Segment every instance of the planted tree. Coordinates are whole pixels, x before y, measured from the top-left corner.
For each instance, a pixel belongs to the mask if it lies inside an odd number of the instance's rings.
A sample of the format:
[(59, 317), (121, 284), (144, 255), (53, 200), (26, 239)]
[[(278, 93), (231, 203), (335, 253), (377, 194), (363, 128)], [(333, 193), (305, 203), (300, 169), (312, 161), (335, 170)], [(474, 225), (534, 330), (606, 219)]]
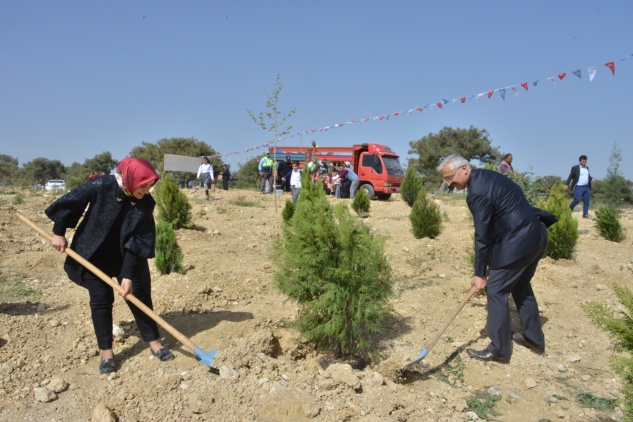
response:
[(368, 342), (369, 333), (381, 330), (384, 319), (392, 313), (387, 301), (392, 293), (391, 269), (384, 254), (384, 241), (374, 237), (368, 228), (358, 219), (352, 217), (345, 203), (332, 208), (321, 186), (316, 186), (311, 182), (309, 172), (304, 172), (302, 179), (302, 193), (296, 205), (293, 218), (283, 225), (284, 236), (276, 241), (275, 253), (271, 255), (279, 267), (273, 278), (279, 289), (299, 303), (300, 309), (296, 324), (303, 335), (320, 347), (341, 357), (364, 357), (374, 349)]
[(546, 255), (554, 259), (572, 259), (579, 234), (578, 231), (578, 222), (573, 217), (570, 209), (568, 205), (563, 186), (559, 184), (552, 187), (548, 199), (539, 203), (539, 207), (557, 216), (559, 221), (548, 228), (549, 239), (547, 248)]
[(624, 406), (625, 420), (632, 420), (633, 416), (633, 292), (624, 286), (615, 285), (614, 289), (619, 301), (623, 307), (623, 310), (617, 311), (606, 305), (595, 302), (590, 302), (584, 305), (583, 308), (591, 318), (593, 323), (607, 331), (616, 341), (614, 347), (616, 352), (625, 352), (628, 356), (615, 355), (611, 359), (612, 366), (618, 375), (623, 381)]
[(418, 193), (417, 198), (413, 205), (409, 218), (411, 222), (414, 237), (419, 239), (424, 237), (435, 238), (441, 233), (442, 227), (442, 217), (439, 206), (431, 199), (427, 195), (423, 188)]
[(369, 214), (370, 206), (370, 200), (365, 190), (360, 188), (356, 194), (352, 202), (352, 208), (360, 217), (364, 217)]
[(169, 274), (173, 272), (184, 274), (185, 272), (182, 266), (183, 255), (177, 241), (175, 232), (171, 224), (165, 221), (158, 221), (156, 228), (155, 264), (161, 274)]
[(156, 194), (155, 197), (158, 210), (158, 219), (170, 223), (174, 229), (187, 228), (192, 227), (191, 216), (191, 206), (186, 196), (181, 191), (174, 180), (168, 173), (164, 173), (155, 190)]
[(406, 170), (404, 178), (401, 184), (401, 188), (400, 192), (402, 198), (411, 208), (417, 198), (418, 192), (422, 189), (423, 185), (423, 181), (418, 175), (417, 171), (415, 167), (411, 165), (409, 165)]
[(624, 232), (616, 212), (612, 208), (604, 206), (599, 208), (596, 212), (596, 222), (600, 235), (606, 239), (615, 242), (621, 242), (625, 237)]
[(286, 202), (284, 207), (282, 211), (282, 218), (284, 222), (287, 222), (293, 217), (295, 209), (295, 206), (290, 199), (286, 199)]

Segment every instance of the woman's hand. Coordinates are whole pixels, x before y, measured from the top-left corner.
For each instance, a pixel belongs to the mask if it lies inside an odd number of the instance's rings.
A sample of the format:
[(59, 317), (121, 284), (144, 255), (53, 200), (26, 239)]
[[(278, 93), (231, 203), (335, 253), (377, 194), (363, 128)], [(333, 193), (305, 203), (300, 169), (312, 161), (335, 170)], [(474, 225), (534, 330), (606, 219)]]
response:
[(123, 290), (119, 292), (119, 294), (124, 300), (127, 295), (132, 293), (132, 280), (127, 278), (123, 278), (120, 285), (122, 289)]
[(65, 236), (53, 235), (51, 242), (54, 248), (59, 251), (63, 253), (68, 246), (68, 244), (67, 240)]

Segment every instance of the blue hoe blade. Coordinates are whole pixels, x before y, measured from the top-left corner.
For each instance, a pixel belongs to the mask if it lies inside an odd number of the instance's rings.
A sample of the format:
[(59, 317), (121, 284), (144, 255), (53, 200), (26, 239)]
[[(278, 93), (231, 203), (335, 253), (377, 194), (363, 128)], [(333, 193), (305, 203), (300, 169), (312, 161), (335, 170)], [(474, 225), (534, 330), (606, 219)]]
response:
[(201, 360), (198, 362), (207, 366), (211, 366), (209, 365), (216, 360), (214, 358), (215, 354), (216, 356), (217, 350), (212, 350), (211, 349), (209, 353), (206, 353), (201, 349), (198, 346), (194, 351), (194, 352)]

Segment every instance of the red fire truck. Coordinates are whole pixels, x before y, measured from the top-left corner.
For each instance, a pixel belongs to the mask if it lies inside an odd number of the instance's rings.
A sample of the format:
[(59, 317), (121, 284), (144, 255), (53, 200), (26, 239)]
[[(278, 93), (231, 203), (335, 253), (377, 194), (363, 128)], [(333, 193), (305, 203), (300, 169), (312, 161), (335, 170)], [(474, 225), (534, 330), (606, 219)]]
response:
[(301, 167), (315, 155), (325, 169), (334, 164), (350, 162), (353, 169), (360, 178), (360, 188), (364, 189), (370, 198), (376, 197), (384, 200), (389, 199), (392, 193), (398, 193), (404, 176), (404, 171), (399, 161), (399, 156), (387, 146), (373, 143), (354, 144), (350, 147), (325, 147), (277, 146), (268, 148), (272, 155), (278, 161), (284, 160), (289, 155), (292, 161), (299, 160)]

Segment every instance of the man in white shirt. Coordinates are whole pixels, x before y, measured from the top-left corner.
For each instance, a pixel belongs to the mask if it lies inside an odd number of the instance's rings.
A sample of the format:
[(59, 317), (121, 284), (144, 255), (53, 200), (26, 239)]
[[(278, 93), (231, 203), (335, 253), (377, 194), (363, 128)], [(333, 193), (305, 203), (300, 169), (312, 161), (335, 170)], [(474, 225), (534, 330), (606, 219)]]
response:
[(590, 175), (588, 166), (586, 165), (587, 161), (587, 156), (582, 154), (579, 158), (579, 165), (572, 166), (570, 174), (565, 184), (564, 190), (571, 188), (574, 193), (574, 198), (569, 206), (571, 210), (582, 200), (583, 202), (583, 211), (582, 218), (588, 218), (588, 213), (590, 201), (590, 193), (592, 181), (596, 181)]

